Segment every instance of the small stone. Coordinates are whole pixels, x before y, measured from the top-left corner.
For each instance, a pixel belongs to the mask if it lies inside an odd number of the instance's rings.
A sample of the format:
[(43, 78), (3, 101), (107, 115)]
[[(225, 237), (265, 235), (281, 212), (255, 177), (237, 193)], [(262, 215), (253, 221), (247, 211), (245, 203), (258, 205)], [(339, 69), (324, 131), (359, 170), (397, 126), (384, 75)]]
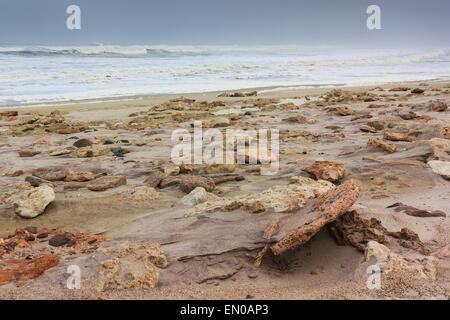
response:
[(368, 146), (371, 146), (380, 148), (384, 150), (389, 153), (393, 153), (397, 151), (397, 148), (380, 140), (375, 138), (371, 138), (368, 142)]
[(210, 165), (209, 165), (205, 168), (205, 172), (208, 174), (228, 173), (231, 173), (235, 171), (236, 164), (212, 164)]
[(420, 94), (424, 93), (424, 90), (419, 88), (414, 88), (416, 89), (411, 90), (411, 93), (416, 94)]
[(110, 145), (115, 143), (110, 139), (108, 139), (104, 141), (106, 142), (102, 143), (105, 145)]
[(382, 130), (384, 129), (386, 124), (385, 123), (384, 121), (380, 120), (375, 120), (373, 121), (369, 121), (367, 124), (367, 125), (372, 127), (376, 129), (377, 130)]
[(92, 180), (94, 177), (94, 175), (90, 172), (80, 172), (76, 173), (68, 173), (66, 176), (65, 180), (68, 182), (83, 182)]
[(387, 140), (394, 141), (404, 141), (411, 142), (416, 140), (416, 138), (414, 137), (409, 136), (402, 133), (385, 132), (384, 136), (383, 138)]
[(24, 228), (27, 232), (34, 234), (36, 234), (38, 230), (37, 227), (32, 226), (28, 226)]
[(144, 183), (151, 187), (156, 188), (158, 187), (162, 180), (164, 176), (164, 175), (162, 172), (158, 171), (155, 171), (151, 172), (150, 176), (145, 179)]
[(41, 153), (41, 152), (36, 150), (24, 148), (25, 149), (22, 149), (18, 152), (20, 157), (32, 157), (36, 155)]
[(93, 144), (91, 140), (84, 138), (85, 139), (80, 139), (75, 142), (74, 142), (73, 146), (79, 148), (87, 147), (92, 145)]
[(30, 183), (31, 186), (36, 187), (40, 186), (40, 185), (45, 183), (49, 183), (49, 181), (36, 177), (32, 176), (27, 176), (25, 179), (26, 182)]
[(308, 167), (303, 169), (303, 171), (313, 174), (316, 178), (333, 182), (337, 181), (342, 178), (345, 174), (345, 168), (343, 164), (330, 161), (320, 161), (322, 162), (317, 162), (312, 165)]
[(67, 233), (63, 233), (65, 234), (59, 234), (49, 239), (49, 245), (50, 245), (54, 247), (59, 247), (64, 245), (68, 243), (72, 238), (71, 234)]
[(163, 169), (165, 174), (169, 176), (175, 176), (179, 174), (180, 172), (180, 167), (177, 165), (171, 165), (167, 166)]
[(373, 127), (365, 125), (364, 125), (360, 127), (360, 130), (364, 132), (368, 132), (375, 133), (378, 131)]
[(208, 197), (208, 193), (206, 191), (203, 187), (197, 187), (185, 196), (178, 202), (183, 205), (193, 206), (197, 204), (202, 203), (206, 201)]
[(309, 273), (312, 275), (318, 275), (324, 272), (324, 268), (323, 266), (319, 266), (315, 268)]

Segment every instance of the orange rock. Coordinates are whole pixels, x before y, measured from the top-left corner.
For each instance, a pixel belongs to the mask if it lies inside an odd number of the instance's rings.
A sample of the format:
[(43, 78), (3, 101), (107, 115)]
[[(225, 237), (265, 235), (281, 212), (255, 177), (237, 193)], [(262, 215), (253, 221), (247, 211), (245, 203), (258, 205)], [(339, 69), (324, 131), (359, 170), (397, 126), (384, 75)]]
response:
[(342, 178), (345, 174), (345, 168), (343, 164), (330, 161), (319, 161), (308, 167), (303, 169), (303, 171), (307, 172), (315, 176), (316, 178), (333, 182), (337, 181)]
[(360, 130), (364, 132), (368, 132), (375, 133), (378, 131), (375, 128), (367, 125), (364, 125), (360, 127)]
[(69, 182), (81, 182), (93, 180), (94, 176), (91, 172), (79, 172), (77, 173), (68, 173), (66, 176), (65, 180)]
[(20, 259), (11, 259), (5, 260), (0, 262), (0, 285), (3, 285), (15, 280), (27, 280), (36, 278), (43, 274), (47, 270), (59, 264), (60, 258), (58, 255), (47, 255), (41, 257), (30, 260)]
[(342, 115), (340, 116), (345, 116), (352, 115), (353, 113), (353, 111), (347, 107), (343, 106), (344, 107), (340, 107), (336, 108), (335, 114)]
[(358, 181), (352, 179), (345, 182), (336, 188), (329, 191), (323, 194), (316, 199), (309, 217), (305, 219), (303, 224), (295, 228), (282, 237), (276, 244), (271, 247), (272, 252), (276, 255), (279, 255), (300, 245), (308, 241), (323, 227), (328, 223), (333, 221), (341, 215), (347, 212), (356, 201), (359, 195), (360, 189), (360, 185)]
[(397, 148), (396, 147), (386, 143), (376, 138), (370, 138), (368, 142), (368, 146), (371, 146), (381, 148), (387, 152), (392, 153), (396, 152), (397, 150)]
[(416, 140), (416, 138), (414, 137), (409, 136), (402, 133), (385, 132), (384, 137), (384, 139), (392, 141), (406, 141), (411, 142)]

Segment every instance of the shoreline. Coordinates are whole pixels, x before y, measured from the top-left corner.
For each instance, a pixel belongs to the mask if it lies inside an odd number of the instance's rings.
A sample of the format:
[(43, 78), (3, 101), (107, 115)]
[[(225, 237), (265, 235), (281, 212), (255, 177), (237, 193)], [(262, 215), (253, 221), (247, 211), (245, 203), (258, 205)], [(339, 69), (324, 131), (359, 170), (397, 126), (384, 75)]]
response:
[(75, 100), (66, 100), (42, 102), (33, 103), (0, 105), (0, 111), (10, 110), (14, 109), (20, 112), (47, 112), (48, 110), (59, 109), (64, 113), (68, 111), (80, 111), (88, 109), (94, 110), (105, 109), (116, 109), (124, 106), (131, 107), (143, 107), (149, 104), (157, 104), (182, 96), (192, 99), (199, 99), (210, 100), (215, 98), (228, 102), (235, 100), (237, 98), (218, 98), (219, 94), (230, 92), (246, 92), (257, 91), (260, 98), (270, 98), (274, 97), (298, 95), (319, 95), (334, 89), (342, 89), (352, 91), (363, 90), (367, 90), (378, 86), (387, 89), (404, 84), (405, 85), (418, 86), (423, 83), (427, 83), (429, 87), (437, 87), (450, 81), (450, 79), (445, 80), (441, 79), (434, 79), (430, 80), (421, 80), (386, 82), (378, 82), (359, 84), (331, 84), (278, 86), (256, 87), (242, 88), (234, 90), (225, 90), (198, 92), (155, 94), (104, 97)]

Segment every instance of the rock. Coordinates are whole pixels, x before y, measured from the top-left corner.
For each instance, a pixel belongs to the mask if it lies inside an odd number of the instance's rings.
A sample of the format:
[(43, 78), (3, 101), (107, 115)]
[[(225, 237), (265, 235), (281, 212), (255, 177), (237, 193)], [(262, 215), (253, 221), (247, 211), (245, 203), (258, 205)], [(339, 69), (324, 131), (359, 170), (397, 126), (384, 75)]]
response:
[(7, 110), (5, 111), (1, 111), (0, 113), (0, 117), (16, 117), (18, 114), (18, 112), (13, 110)]
[(277, 243), (271, 246), (271, 250), (275, 255), (279, 255), (300, 245), (308, 241), (324, 226), (328, 223), (333, 221), (341, 215), (347, 212), (356, 201), (359, 195), (360, 189), (360, 185), (358, 181), (351, 179), (343, 183), (339, 186), (319, 196), (314, 202), (311, 213), (303, 220), (299, 226), (292, 229), (292, 225), (289, 225), (288, 221), (279, 221), (280, 228), (287, 227), (292, 230), (284, 235)]
[(62, 155), (69, 154), (73, 152), (75, 148), (73, 147), (66, 147), (64, 148), (60, 148), (52, 150), (49, 153), (50, 156), (57, 156)]
[(177, 165), (170, 165), (163, 168), (164, 174), (168, 176), (177, 176), (180, 172), (180, 167)]
[(66, 176), (65, 180), (68, 182), (83, 182), (92, 180), (94, 177), (93, 173), (89, 172), (79, 172), (75, 173), (68, 173)]
[(209, 164), (205, 169), (205, 173), (208, 174), (228, 173), (231, 173), (235, 171), (236, 164)]
[(352, 115), (354, 112), (352, 110), (345, 106), (340, 107), (336, 108), (335, 114), (339, 115), (344, 116)]
[(444, 178), (448, 180), (450, 180), (450, 162), (446, 161), (434, 160), (430, 161), (429, 160), (428, 164), (433, 171), (434, 172), (437, 174), (441, 175)]
[(3, 285), (13, 281), (20, 281), (32, 279), (36, 278), (43, 274), (47, 270), (59, 264), (60, 257), (57, 255), (46, 255), (41, 257), (40, 257), (29, 260), (24, 259), (22, 260), (16, 259), (4, 260), (0, 261), (0, 285)]
[(66, 168), (62, 167), (50, 167), (48, 168), (41, 168), (33, 169), (31, 172), (33, 176), (49, 181), (58, 181), (63, 180), (66, 178), (67, 172), (68, 172)]
[(437, 100), (429, 103), (428, 107), (430, 111), (439, 112), (443, 112), (447, 110), (448, 108), (448, 103), (444, 101), (438, 100)]
[(307, 118), (305, 116), (299, 114), (291, 116), (284, 120), (291, 122), (298, 123), (302, 124), (307, 122)]
[(417, 209), (417, 208), (400, 203), (396, 203), (387, 207), (388, 208), (395, 208), (394, 211), (399, 212), (403, 211), (406, 214), (411, 216), (422, 217), (446, 217), (446, 213), (443, 212), (439, 210), (432, 211), (430, 212), (426, 210)]
[(182, 164), (178, 167), (180, 168), (180, 173), (185, 174), (191, 174), (193, 173), (193, 169), (192, 165), (186, 164)]
[(385, 132), (383, 138), (387, 140), (394, 141), (404, 141), (411, 142), (416, 140), (416, 138), (414, 137), (409, 136), (402, 133)]
[(407, 91), (411, 89), (407, 87), (395, 87), (393, 89), (392, 87), (389, 91), (394, 92), (403, 91)]
[(199, 176), (184, 176), (184, 178), (180, 181), (179, 185), (181, 190), (186, 193), (189, 193), (195, 189), (195, 188), (200, 187), (204, 188), (206, 191), (210, 192), (214, 190), (215, 186), (214, 180), (210, 178), (207, 178)]
[(82, 147), (75, 151), (75, 156), (81, 158), (97, 157), (100, 156), (108, 154), (111, 150), (107, 147), (103, 147), (95, 145), (91, 145), (93, 146)]
[(380, 120), (375, 120), (373, 121), (369, 121), (367, 124), (367, 125), (376, 129), (377, 130), (384, 130), (386, 125), (384, 121)]
[(375, 257), (376, 264), (381, 270), (385, 274), (392, 272), (403, 274), (417, 278), (432, 279), (436, 279), (436, 276), (439, 269), (439, 260), (432, 256), (426, 256), (415, 258), (406, 258), (393, 252), (385, 246), (375, 241), (369, 241), (364, 254), (365, 261), (369, 261), (371, 257)]
[(315, 180), (305, 177), (297, 176), (292, 178), (289, 185), (277, 185), (258, 193), (230, 198), (221, 197), (213, 200), (209, 200), (203, 203), (197, 205), (193, 208), (185, 212), (187, 216), (216, 211), (230, 211), (237, 210), (241, 208), (250, 212), (254, 210), (260, 211), (263, 205), (265, 209), (272, 209), (276, 212), (291, 212), (296, 209), (300, 208), (305, 204), (307, 199), (314, 198), (325, 192), (336, 187), (330, 182), (322, 180)]
[(27, 176), (25, 179), (26, 182), (30, 183), (31, 186), (36, 187), (40, 186), (42, 184), (49, 183), (49, 181), (36, 177), (32, 176)]
[(103, 191), (109, 189), (118, 187), (127, 183), (126, 177), (122, 175), (120, 176), (106, 176), (98, 178), (90, 182), (87, 186), (89, 190), (94, 191)]
[(443, 259), (448, 258), (450, 257), (450, 244), (447, 244), (447, 245), (439, 249), (438, 249), (431, 253), (431, 256), (433, 256), (437, 258)]
[(218, 197), (213, 194), (211, 194), (207, 192), (206, 191), (203, 187), (197, 187), (179, 201), (179, 204), (184, 205), (190, 206), (194, 206), (200, 203), (202, 203), (208, 200), (212, 200), (217, 198)]
[(423, 94), (424, 92), (424, 90), (419, 88), (416, 88), (410, 91), (412, 92), (410, 93), (415, 94)]
[(49, 239), (49, 245), (53, 246), (54, 247), (59, 247), (65, 245), (71, 240), (72, 240), (72, 235), (69, 233), (66, 233), (62, 234), (58, 234)]
[(309, 173), (313, 175), (318, 179), (320, 179), (333, 182), (337, 181), (342, 178), (345, 174), (345, 168), (343, 164), (330, 161), (320, 161), (322, 162), (317, 162), (310, 166), (301, 170)]
[(102, 144), (106, 145), (110, 145), (115, 143), (110, 139), (106, 139), (104, 143)]
[(156, 268), (166, 268), (168, 263), (164, 251), (159, 244), (149, 243), (132, 243), (124, 242), (112, 247), (102, 248), (97, 251), (104, 253), (108, 259), (99, 263), (99, 280), (97, 286), (97, 291), (103, 291), (106, 289), (133, 289), (154, 288), (158, 280), (158, 273)]
[(42, 152), (32, 149), (23, 148), (18, 152), (20, 157), (32, 157), (36, 155), (41, 153)]
[(368, 132), (375, 133), (378, 131), (373, 127), (365, 125), (364, 125), (360, 127), (360, 130), (364, 132)]
[(24, 228), (27, 232), (34, 234), (37, 234), (38, 230), (37, 227), (32, 226), (28, 226)]
[(156, 188), (159, 186), (164, 176), (164, 175), (162, 172), (158, 171), (153, 171), (149, 174), (151, 175), (145, 179), (144, 183), (151, 187)]
[(80, 139), (74, 142), (73, 146), (79, 148), (87, 147), (93, 145), (92, 141), (86, 138), (82, 138), (84, 139)]
[(48, 185), (43, 185), (36, 188), (26, 191), (17, 197), (19, 198), (13, 202), (15, 213), (20, 216), (24, 218), (33, 218), (43, 213), (46, 208), (49, 204), (55, 200), (55, 193), (52, 187)]
[(230, 121), (228, 118), (222, 117), (216, 117), (218, 118), (214, 118), (209, 121), (208, 126), (213, 128), (222, 127), (226, 127), (230, 125)]
[(152, 201), (160, 198), (160, 193), (155, 190), (154, 188), (146, 186), (140, 186), (133, 189), (124, 191), (117, 194), (120, 198), (126, 201), (130, 201), (134, 202), (134, 204), (144, 203)]
[(389, 153), (393, 153), (397, 151), (397, 148), (394, 146), (388, 144), (376, 138), (370, 138), (367, 145), (383, 149), (384, 150)]

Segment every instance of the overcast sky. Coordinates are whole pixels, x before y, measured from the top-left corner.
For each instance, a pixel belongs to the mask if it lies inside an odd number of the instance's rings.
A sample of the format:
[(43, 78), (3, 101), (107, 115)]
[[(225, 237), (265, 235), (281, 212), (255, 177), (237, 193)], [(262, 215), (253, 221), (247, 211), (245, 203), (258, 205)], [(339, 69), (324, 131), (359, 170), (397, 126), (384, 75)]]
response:
[[(444, 0), (296, 0), (32, 0), (0, 0), (0, 43), (17, 44), (50, 44), (54, 45), (99, 43), (116, 44), (222, 44), (253, 45), (276, 44), (314, 45), (341, 44), (407, 46), (411, 47), (424, 46), (450, 47), (450, 0)], [(368, 30), (366, 26), (366, 9), (371, 3), (381, 6), (381, 18), (382, 30)], [(66, 25), (66, 8), (73, 3), (81, 7), (81, 30), (67, 30)]]

